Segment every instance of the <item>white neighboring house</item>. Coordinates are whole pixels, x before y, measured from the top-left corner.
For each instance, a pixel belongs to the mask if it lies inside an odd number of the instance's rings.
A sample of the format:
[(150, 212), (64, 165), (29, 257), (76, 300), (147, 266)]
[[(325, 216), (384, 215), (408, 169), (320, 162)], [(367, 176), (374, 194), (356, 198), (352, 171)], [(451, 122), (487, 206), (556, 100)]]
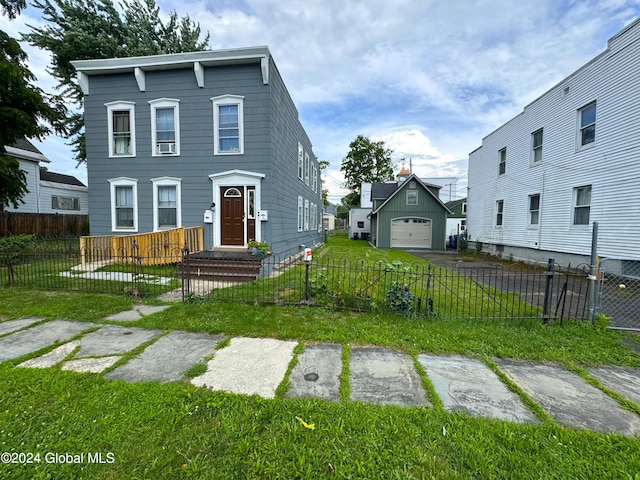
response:
[(637, 195), (640, 190), (640, 18), (608, 40), (607, 49), (524, 108), (523, 112), (484, 138), (481, 146), (469, 155), (467, 223), (470, 240), (482, 242), (484, 250), (496, 254), (513, 255), (514, 258), (544, 262), (551, 258), (564, 265), (589, 261), (593, 222), (599, 222), (599, 256), (614, 260), (620, 270), (640, 265), (640, 202)]
[(75, 177), (41, 170), (41, 165), (50, 163), (49, 159), (26, 139), (22, 139), (10, 146), (5, 147), (8, 155), (17, 159), (21, 168), (26, 174), (28, 192), (22, 199), (25, 203), (20, 203), (16, 209), (11, 206), (5, 208), (5, 212), (38, 213), (81, 214), (88, 214), (88, 188)]

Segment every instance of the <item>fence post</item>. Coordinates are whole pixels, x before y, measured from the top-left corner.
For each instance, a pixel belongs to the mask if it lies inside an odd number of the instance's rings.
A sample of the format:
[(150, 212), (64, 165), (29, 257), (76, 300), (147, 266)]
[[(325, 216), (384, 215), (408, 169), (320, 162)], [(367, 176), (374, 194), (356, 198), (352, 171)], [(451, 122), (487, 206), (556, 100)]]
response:
[(184, 303), (185, 299), (185, 277), (186, 279), (186, 283), (187, 297), (190, 292), (190, 282), (189, 259), (189, 249), (186, 242), (182, 250), (181, 282), (182, 300)]
[(552, 296), (553, 282), (555, 263), (553, 258), (548, 259), (548, 263), (545, 292), (544, 298), (543, 311), (543, 319), (544, 323), (547, 323), (550, 317), (550, 308)]
[(590, 264), (590, 269), (588, 279), (589, 283), (588, 312), (588, 319), (592, 324), (595, 320), (595, 309), (596, 299), (597, 277), (596, 273), (597, 263), (597, 248), (598, 226), (598, 222), (593, 222), (591, 251)]

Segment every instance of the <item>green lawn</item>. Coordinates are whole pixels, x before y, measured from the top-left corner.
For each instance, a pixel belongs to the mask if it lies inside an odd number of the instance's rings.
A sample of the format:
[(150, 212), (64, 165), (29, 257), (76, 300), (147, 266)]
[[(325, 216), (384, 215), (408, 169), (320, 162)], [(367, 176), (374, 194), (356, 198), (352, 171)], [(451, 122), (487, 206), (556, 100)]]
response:
[[(409, 478), (640, 479), (640, 439), (562, 428), (540, 414), (541, 425), (524, 425), (447, 413), (427, 389), (435, 408), (402, 408), (354, 403), (343, 397), (339, 404), (317, 400), (283, 398), (284, 387), (274, 401), (197, 389), (186, 382), (163, 385), (155, 383), (130, 384), (105, 380), (99, 375), (47, 370), (13, 368), (27, 357), (0, 364), (0, 451), (40, 454), (40, 462), (28, 465), (0, 464), (0, 478), (97, 478), (102, 479), (221, 478), (324, 478), (405, 479)], [(363, 313), (307, 307), (284, 307), (196, 302), (179, 305), (131, 324), (140, 327), (298, 340), (306, 342), (330, 342), (348, 345), (378, 345), (409, 353), (464, 354), (491, 364), (496, 357), (558, 362), (579, 373), (586, 366), (613, 364), (640, 367), (640, 357), (619, 341), (636, 339), (633, 335), (599, 329), (585, 323), (570, 322), (552, 327), (533, 320), (472, 321), (467, 319), (414, 319), (383, 312)], [(96, 322), (110, 314), (129, 309), (135, 302), (128, 297), (8, 288), (0, 289), (0, 320), (38, 316)], [(46, 463), (45, 453), (85, 455), (83, 464)], [(103, 464), (87, 464), (87, 454), (102, 453)], [(639, 414), (640, 406), (621, 402), (623, 407)], [(305, 428), (295, 417), (316, 425), (314, 430)]]

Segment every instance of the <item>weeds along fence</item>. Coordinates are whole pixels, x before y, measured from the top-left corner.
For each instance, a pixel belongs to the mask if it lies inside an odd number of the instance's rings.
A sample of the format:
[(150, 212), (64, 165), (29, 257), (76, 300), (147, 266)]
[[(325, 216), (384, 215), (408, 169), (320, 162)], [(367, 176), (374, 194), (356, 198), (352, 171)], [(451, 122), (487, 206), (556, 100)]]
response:
[(496, 266), (477, 268), (444, 268), (425, 262), (406, 264), (347, 259), (318, 259), (307, 263), (299, 256), (283, 258), (273, 255), (260, 260), (247, 252), (239, 255), (208, 252), (192, 254), (176, 245), (171, 247), (176, 263), (161, 266), (150, 264), (144, 257), (154, 252), (136, 251), (134, 255), (116, 251), (101, 256), (102, 260), (81, 266), (84, 253), (76, 239), (33, 242), (24, 252), (13, 256), (0, 255), (0, 284), (35, 288), (160, 297), (169, 300), (241, 302), (258, 304), (309, 305), (364, 311), (390, 311), (410, 317), (497, 319), (532, 318), (547, 320), (586, 319), (588, 294), (587, 267), (561, 270), (557, 265), (552, 270), (520, 265), (514, 268)]

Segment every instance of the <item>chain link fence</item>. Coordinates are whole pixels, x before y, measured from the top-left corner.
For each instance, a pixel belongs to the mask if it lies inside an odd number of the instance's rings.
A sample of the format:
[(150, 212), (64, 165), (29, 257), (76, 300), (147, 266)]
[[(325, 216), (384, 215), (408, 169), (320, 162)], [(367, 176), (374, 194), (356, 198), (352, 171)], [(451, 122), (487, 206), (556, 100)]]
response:
[(598, 273), (598, 299), (597, 312), (609, 318), (608, 328), (640, 331), (640, 262), (605, 259), (600, 262)]

